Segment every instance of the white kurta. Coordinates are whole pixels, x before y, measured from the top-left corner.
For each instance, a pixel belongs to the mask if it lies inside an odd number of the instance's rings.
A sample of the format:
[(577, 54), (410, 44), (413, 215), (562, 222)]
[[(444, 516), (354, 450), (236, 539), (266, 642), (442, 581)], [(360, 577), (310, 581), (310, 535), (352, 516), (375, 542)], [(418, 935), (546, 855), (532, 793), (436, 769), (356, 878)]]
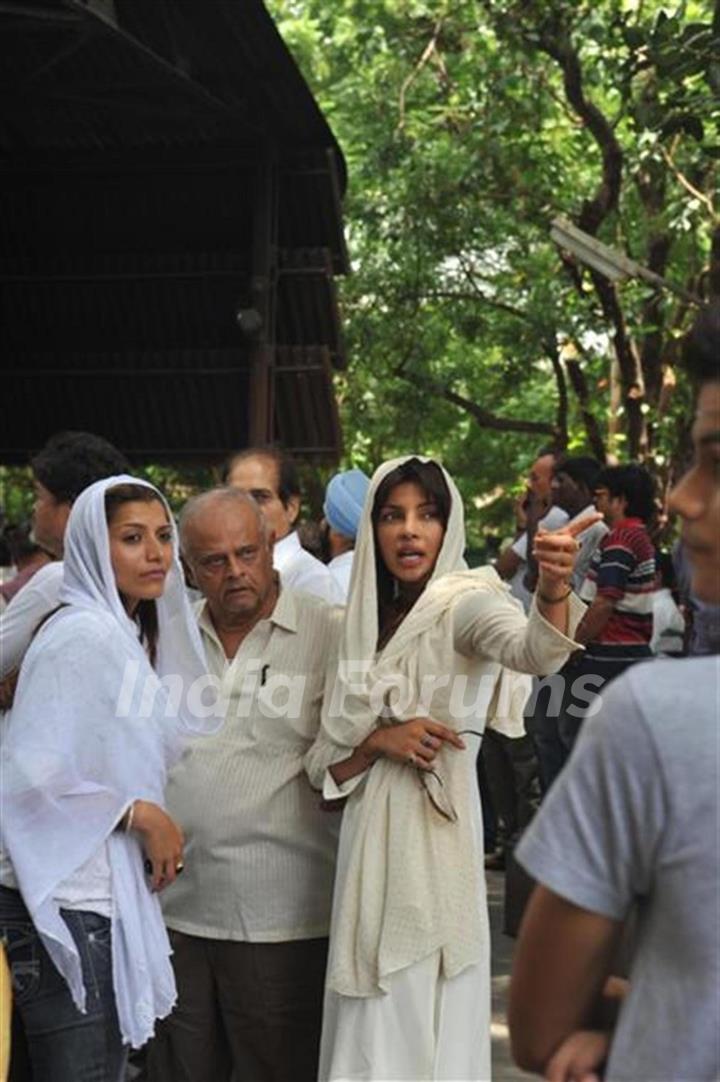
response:
[(327, 566), (329, 571), (335, 582), (338, 593), (338, 597), (343, 605), (347, 603), (354, 557), (354, 549), (343, 553), (331, 560)]
[(345, 599), (340, 597), (334, 579), (327, 566), (318, 560), (302, 547), (297, 532), (293, 531), (274, 544), (273, 557), (274, 568), (280, 573), (282, 584), (289, 589), (302, 591), (318, 597), (330, 604), (344, 604)]
[[(319, 1073), (320, 1082), (407, 1080), (411, 1082), (430, 1080), (483, 1082), (491, 1078), (490, 1007), (490, 953), (448, 981), (440, 971), (440, 951), (436, 951), (427, 958), (391, 976), (387, 996), (347, 997), (327, 989), (325, 995)], [(474, 777), (480, 741), (475, 735), (464, 735), (463, 767), (474, 776), (467, 788), (470, 798), (467, 807), (457, 809), (459, 814), (468, 816), (473, 826), (473, 839), (482, 869), (483, 831), (479, 791)], [(335, 880), (342, 882), (353, 845), (361, 801), (362, 784), (344, 809)], [(485, 878), (481, 873), (477, 885), (477, 901), (489, 940)], [(329, 777), (324, 794), (329, 797), (340, 792)], [(341, 891), (335, 891), (331, 926), (335, 922)]]
[[(441, 973), (439, 950), (392, 974), (387, 980), (388, 993), (368, 996), (342, 995), (326, 989), (319, 1073), (320, 1082), (375, 1082), (379, 1080), (450, 1080), (474, 1082), (490, 1079), (490, 947), (474, 962), (449, 979)], [(444, 671), (456, 676), (471, 664), (478, 676), (498, 672), (500, 663), (524, 671), (555, 671), (562, 665), (575, 643), (550, 625), (533, 605), (529, 621), (508, 598), (476, 593), (461, 599), (453, 608), (453, 637)], [(475, 898), (484, 942), (490, 945), (483, 863), (483, 835), (481, 805), (475, 774), (479, 737), (463, 732), (466, 750), (443, 750), (438, 761), (455, 774), (453, 792), (464, 794), (464, 803), (456, 807), (459, 818), (472, 827), (467, 834), (477, 872)], [(331, 925), (331, 952), (351, 856), (359, 838), (364, 795), (370, 771), (338, 788), (328, 771), (324, 781), (324, 797), (331, 799), (348, 795), (342, 823)], [(452, 720), (446, 688), (444, 711), (429, 710), (432, 717), (443, 718), (460, 732), (469, 729), (484, 731), (491, 690), (480, 695), (473, 714)], [(412, 775), (413, 768), (381, 761), (378, 769), (398, 771), (393, 788), (397, 791)], [(570, 599), (569, 631), (571, 635), (586, 608), (574, 597)]]

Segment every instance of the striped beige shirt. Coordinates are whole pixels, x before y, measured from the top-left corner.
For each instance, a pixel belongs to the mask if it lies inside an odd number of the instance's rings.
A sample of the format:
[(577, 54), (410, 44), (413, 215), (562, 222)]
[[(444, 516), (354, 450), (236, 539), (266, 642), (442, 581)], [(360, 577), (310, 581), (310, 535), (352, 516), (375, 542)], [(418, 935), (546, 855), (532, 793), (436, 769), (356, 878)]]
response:
[(273, 942), (325, 936), (328, 932), (339, 816), (320, 809), (320, 795), (311, 789), (304, 767), (304, 758), (318, 732), (326, 667), (334, 668), (342, 611), (304, 593), (285, 589), (281, 592), (271, 617), (258, 623), (242, 643), (234, 659), (227, 660), (204, 601), (199, 605), (199, 623), (206, 649), (209, 671), (219, 679), (229, 707), (224, 725), (219, 734), (198, 738), (172, 775), (166, 795), (170, 812), (180, 823), (186, 838), (184, 873), (162, 897), (167, 926), (190, 935), (219, 939)]

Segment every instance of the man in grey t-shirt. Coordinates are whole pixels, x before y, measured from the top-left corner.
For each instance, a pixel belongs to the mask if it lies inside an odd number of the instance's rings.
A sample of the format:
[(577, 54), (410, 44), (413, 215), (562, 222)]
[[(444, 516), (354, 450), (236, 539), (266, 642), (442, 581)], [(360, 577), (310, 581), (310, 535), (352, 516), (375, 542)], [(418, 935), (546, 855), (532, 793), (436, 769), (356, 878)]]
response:
[(575, 756), (548, 796), (546, 804), (515, 852), (519, 862), (555, 896), (604, 919), (608, 943), (637, 901), (639, 945), (631, 970), (630, 988), (615, 1030), (607, 1078), (677, 1082), (715, 1079), (720, 1065), (720, 871), (718, 821), (720, 734), (717, 717), (719, 658), (711, 657), (679, 662), (671, 660), (641, 664), (611, 686), (603, 696), (603, 713), (589, 720)]
[[(517, 850), (517, 858), (538, 881), (521, 929), (511, 989), (510, 1026), (514, 1054), (522, 1067), (541, 1071), (554, 1082), (597, 1078), (604, 1063), (607, 1082), (709, 1082), (720, 1077), (720, 785), (719, 658), (709, 657), (638, 665), (616, 680), (604, 694), (601, 712), (587, 722), (568, 765)], [(716, 359), (720, 351), (720, 303), (702, 311), (687, 342), (686, 362), (700, 384), (694, 428), (695, 463), (670, 496), (670, 507), (683, 518), (683, 540), (693, 565), (693, 593), (708, 603), (720, 602), (720, 372)], [(634, 907), (638, 917), (638, 934), (626, 992), (614, 1026), (601, 1009), (625, 919)]]

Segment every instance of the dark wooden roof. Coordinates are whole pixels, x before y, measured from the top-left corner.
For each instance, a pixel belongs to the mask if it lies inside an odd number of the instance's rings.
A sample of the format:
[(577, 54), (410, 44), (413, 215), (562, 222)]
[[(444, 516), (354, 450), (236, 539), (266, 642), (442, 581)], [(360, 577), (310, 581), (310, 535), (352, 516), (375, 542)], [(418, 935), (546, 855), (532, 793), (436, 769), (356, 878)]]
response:
[[(317, 104), (260, 0), (0, 0), (0, 349), (4, 368), (0, 461), (18, 462), (61, 427), (100, 431), (136, 458), (213, 460), (259, 435), (253, 402), (259, 349), (269, 366), (272, 412), (264, 433), (300, 453), (334, 459), (341, 443), (331, 373), (345, 364), (333, 276), (348, 271), (340, 209), (346, 174), (342, 154)], [(239, 309), (260, 313), (260, 332), (243, 333), (236, 318)]]

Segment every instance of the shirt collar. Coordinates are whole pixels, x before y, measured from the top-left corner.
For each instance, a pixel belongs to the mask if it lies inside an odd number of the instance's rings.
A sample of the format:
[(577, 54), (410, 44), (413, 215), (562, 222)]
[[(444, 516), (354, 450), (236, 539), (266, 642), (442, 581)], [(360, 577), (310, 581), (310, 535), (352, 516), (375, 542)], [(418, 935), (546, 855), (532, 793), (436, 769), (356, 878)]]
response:
[(200, 631), (209, 638), (222, 650), (222, 646), (210, 615), (207, 601), (203, 598), (195, 603), (194, 608)]
[(273, 559), (274, 567), (281, 572), (285, 570), (301, 549), (300, 541), (296, 531), (292, 531), (280, 540), (275, 542), (273, 553)]
[(297, 612), (295, 598), (293, 592), (281, 586), (279, 592), (278, 599), (270, 618), (271, 622), (280, 627), (291, 632), (297, 632), (298, 628)]
[[(275, 606), (269, 618), (270, 623), (294, 633), (298, 631), (298, 620), (296, 604), (293, 592), (280, 587), (278, 598)], [(214, 641), (220, 645), (220, 641), (209, 611), (207, 601), (204, 599), (196, 603), (195, 609), (199, 628), (204, 632)]]
[(641, 518), (629, 516), (620, 520), (615, 524), (614, 529), (640, 528), (644, 529), (646, 528), (646, 524)]
[(330, 560), (328, 567), (338, 567), (352, 562), (354, 555), (354, 550), (352, 549), (344, 552)]
[[(570, 524), (574, 524), (591, 515), (597, 514), (597, 509), (592, 501), (584, 508), (571, 518)], [(603, 520), (599, 520), (593, 525), (597, 526), (603, 524)], [(582, 537), (588, 530), (583, 530), (581, 535)], [(592, 526), (586, 529), (592, 529)]]

